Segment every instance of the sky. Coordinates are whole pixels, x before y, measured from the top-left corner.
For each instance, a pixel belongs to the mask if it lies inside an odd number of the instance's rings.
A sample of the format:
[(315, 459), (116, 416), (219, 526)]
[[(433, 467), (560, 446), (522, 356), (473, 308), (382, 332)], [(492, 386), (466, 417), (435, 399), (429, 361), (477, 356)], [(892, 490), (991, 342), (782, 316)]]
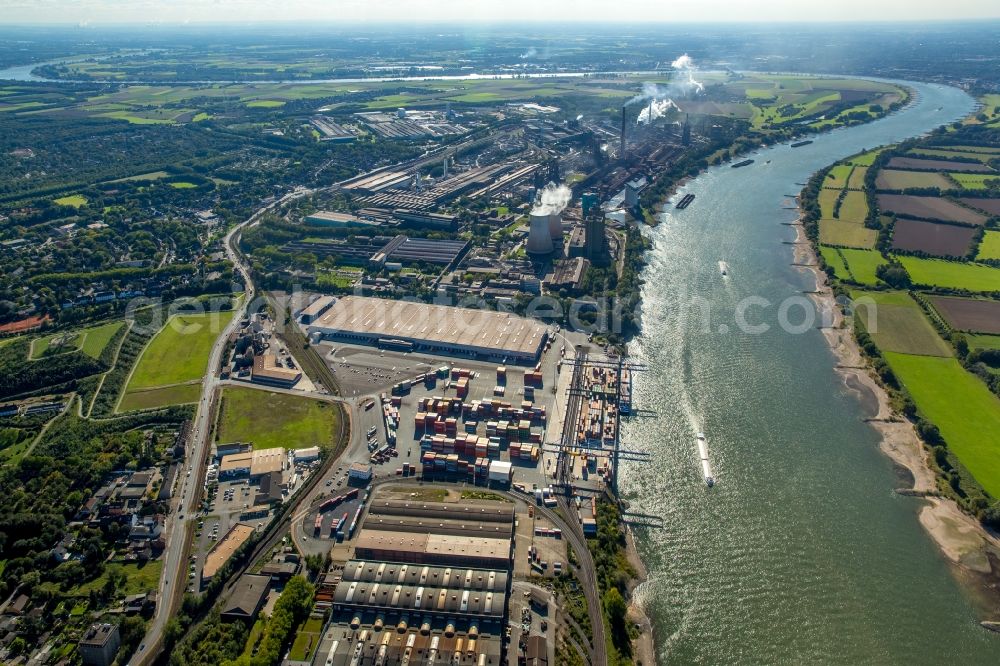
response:
[(1000, 18), (1000, 1), (996, 0), (779, 0), (625, 0), (613, 3), (606, 0), (69, 0), (0, 0), (0, 25), (20, 23), (63, 23), (97, 25), (116, 23), (189, 23), (290, 21), (333, 22), (385, 22), (561, 21), (687, 22), (853, 21), (942, 20)]

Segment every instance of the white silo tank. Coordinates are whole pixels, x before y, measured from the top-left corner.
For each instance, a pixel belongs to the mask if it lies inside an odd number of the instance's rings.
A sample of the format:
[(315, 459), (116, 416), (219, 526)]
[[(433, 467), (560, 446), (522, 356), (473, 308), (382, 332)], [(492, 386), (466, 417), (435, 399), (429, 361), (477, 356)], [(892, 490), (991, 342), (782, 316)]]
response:
[(562, 237), (562, 223), (560, 214), (556, 213), (553, 213), (548, 216), (549, 218), (548, 223), (550, 236), (553, 241), (557, 240), (561, 241)]
[(550, 215), (542, 213), (533, 213), (530, 214), (530, 224), (528, 240), (526, 249), (528, 253), (541, 255), (545, 254), (549, 254), (553, 252), (553, 247), (552, 238), (550, 230)]

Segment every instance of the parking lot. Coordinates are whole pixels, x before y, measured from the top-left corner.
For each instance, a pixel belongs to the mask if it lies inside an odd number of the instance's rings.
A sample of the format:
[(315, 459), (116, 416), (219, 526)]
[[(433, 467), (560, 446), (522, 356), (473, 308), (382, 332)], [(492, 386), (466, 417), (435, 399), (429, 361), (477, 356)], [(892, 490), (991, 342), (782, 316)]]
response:
[(334, 371), (342, 393), (346, 397), (380, 393), (403, 379), (423, 373), (435, 366), (432, 358), (416, 354), (408, 354), (378, 350), (371, 347), (363, 347), (327, 342), (322, 342), (317, 345), (330, 368)]

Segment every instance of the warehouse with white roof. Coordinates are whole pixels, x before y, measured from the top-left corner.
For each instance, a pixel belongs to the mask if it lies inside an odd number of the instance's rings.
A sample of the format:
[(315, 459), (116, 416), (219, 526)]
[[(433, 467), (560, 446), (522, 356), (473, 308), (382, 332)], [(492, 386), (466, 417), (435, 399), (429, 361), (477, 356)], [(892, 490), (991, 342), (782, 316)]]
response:
[(509, 363), (532, 364), (539, 358), (547, 339), (547, 327), (538, 321), (516, 315), (512, 313), (355, 296), (345, 296), (332, 302), (326, 301), (312, 307), (302, 321), (309, 335), (329, 340), (394, 349)]

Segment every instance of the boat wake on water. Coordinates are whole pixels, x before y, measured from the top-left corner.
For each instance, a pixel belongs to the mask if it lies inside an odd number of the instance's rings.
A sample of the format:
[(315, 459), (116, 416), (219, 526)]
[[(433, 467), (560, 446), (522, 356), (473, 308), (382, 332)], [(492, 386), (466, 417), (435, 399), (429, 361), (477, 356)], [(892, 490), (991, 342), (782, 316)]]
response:
[(704, 433), (698, 431), (697, 436), (697, 443), (702, 470), (705, 482), (708, 487), (714, 487), (715, 481), (708, 457), (708, 453), (707, 442)]

